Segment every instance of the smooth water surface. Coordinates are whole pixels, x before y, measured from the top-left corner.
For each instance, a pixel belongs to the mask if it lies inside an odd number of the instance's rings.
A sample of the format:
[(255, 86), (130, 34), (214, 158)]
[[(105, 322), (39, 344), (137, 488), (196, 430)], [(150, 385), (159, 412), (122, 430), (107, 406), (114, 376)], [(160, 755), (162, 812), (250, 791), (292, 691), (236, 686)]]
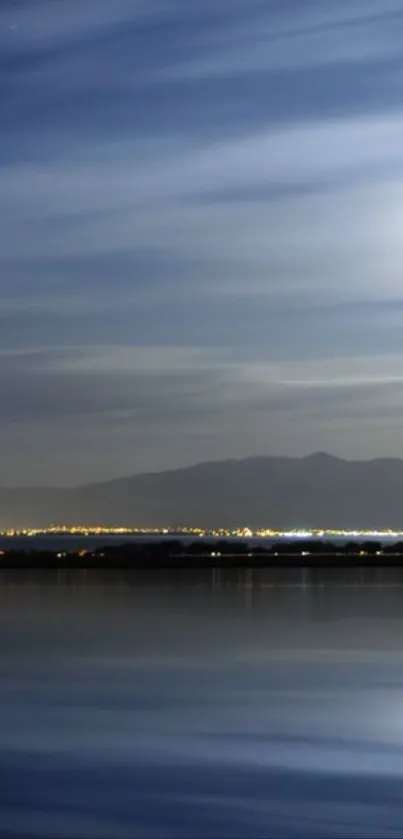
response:
[(399, 837), (403, 835), (403, 570), (351, 569), (215, 571), (206, 572), (1, 571), (0, 580), (0, 837), (308, 837)]

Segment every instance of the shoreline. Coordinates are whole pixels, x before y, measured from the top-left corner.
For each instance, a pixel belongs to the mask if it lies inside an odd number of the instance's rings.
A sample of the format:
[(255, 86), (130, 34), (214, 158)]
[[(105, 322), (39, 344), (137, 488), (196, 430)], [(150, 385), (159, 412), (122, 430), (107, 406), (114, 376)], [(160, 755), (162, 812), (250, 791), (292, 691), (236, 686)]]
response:
[(44, 569), (63, 570), (67, 569), (82, 570), (151, 570), (155, 571), (232, 569), (241, 570), (255, 569), (310, 568), (339, 568), (348, 569), (373, 568), (377, 569), (394, 568), (403, 568), (403, 553), (385, 553), (380, 556), (372, 554), (313, 554), (306, 556), (299, 554), (264, 555), (230, 554), (219, 557), (208, 555), (196, 555), (185, 554), (178, 556), (159, 557), (111, 554), (107, 556), (70, 554), (62, 557), (53, 553), (13, 553), (0, 555), (0, 572), (12, 569), (40, 570)]

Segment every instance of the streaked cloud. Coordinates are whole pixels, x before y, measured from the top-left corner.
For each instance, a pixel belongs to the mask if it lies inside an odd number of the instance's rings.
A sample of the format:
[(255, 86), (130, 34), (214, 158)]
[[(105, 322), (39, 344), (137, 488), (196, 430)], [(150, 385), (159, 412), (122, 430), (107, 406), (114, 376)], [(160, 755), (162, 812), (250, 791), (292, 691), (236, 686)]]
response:
[(401, 0), (358, 0), (310, 3), (227, 0), (190, 4), (182, 0), (73, 2), (41, 0), (35, 7), (4, 2), (0, 14), (3, 126), (0, 156), (2, 228), (0, 232), (0, 366), (3, 481), (14, 480), (10, 449), (25, 431), (24, 462), (18, 480), (39, 480), (46, 452), (68, 481), (127, 472), (127, 451), (135, 471), (211, 458), (277, 451), (294, 454), (321, 448), (343, 455), (400, 454), (403, 439), (396, 420), (401, 407), (403, 132), (398, 80), (403, 71), (399, 29), (403, 16)]
[(200, 41), (195, 40), (201, 56), (165, 70), (164, 76), (166, 80), (212, 78), (234, 76), (242, 77), (248, 73), (298, 69), (379, 61), (401, 54), (398, 24), (402, 21), (403, 11), (400, 2), (350, 2), (340, 0), (332, 5), (328, 2), (299, 5), (292, 3), (285, 3), (275, 8), (251, 5), (249, 21), (232, 25), (228, 18), (211, 37), (201, 35)]

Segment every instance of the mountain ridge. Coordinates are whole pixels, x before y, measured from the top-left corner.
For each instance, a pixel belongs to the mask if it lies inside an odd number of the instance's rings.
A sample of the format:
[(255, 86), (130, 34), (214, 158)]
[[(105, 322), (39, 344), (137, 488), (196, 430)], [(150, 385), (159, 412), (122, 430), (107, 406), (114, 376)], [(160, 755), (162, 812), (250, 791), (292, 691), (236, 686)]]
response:
[(375, 458), (368, 460), (348, 460), (323, 452), (316, 452), (303, 457), (259, 456), (202, 462), (191, 466), (157, 472), (149, 472), (71, 487), (0, 488), (0, 529), (46, 527), (52, 524), (69, 524), (93, 526), (160, 527), (190, 526), (205, 527), (298, 528), (403, 528), (403, 460), (399, 458)]
[[(85, 487), (114, 484), (118, 482), (129, 481), (139, 478), (163, 475), (169, 475), (187, 472), (201, 468), (213, 467), (237, 464), (245, 464), (253, 462), (270, 461), (276, 462), (283, 461), (309, 461), (336, 462), (347, 464), (398, 463), (403, 467), (403, 458), (389, 457), (377, 457), (366, 459), (360, 459), (354, 460), (340, 457), (326, 452), (318, 451), (310, 454), (297, 457), (285, 455), (255, 455), (238, 458), (227, 458), (223, 460), (215, 460), (199, 461), (190, 465), (178, 467), (173, 467), (162, 470), (153, 470), (141, 472), (99, 481), (86, 482), (82, 484), (78, 484), (67, 489), (81, 489)], [(18, 489), (27, 489), (23, 486)], [(66, 489), (59, 486), (58, 489)], [(40, 489), (44, 487), (34, 487)]]

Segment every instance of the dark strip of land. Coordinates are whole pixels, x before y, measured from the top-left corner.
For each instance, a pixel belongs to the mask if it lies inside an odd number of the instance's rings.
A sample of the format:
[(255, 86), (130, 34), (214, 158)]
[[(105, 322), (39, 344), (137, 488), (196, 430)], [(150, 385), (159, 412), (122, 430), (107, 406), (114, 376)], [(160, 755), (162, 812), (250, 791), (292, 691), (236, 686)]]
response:
[(276, 543), (267, 547), (221, 542), (197, 542), (186, 545), (178, 541), (163, 541), (151, 544), (142, 542), (103, 547), (90, 551), (73, 551), (13, 550), (0, 553), (0, 568), (26, 568), (137, 569), (248, 568), (317, 567), (403, 567), (403, 543), (399, 542), (392, 545), (383, 545), (379, 542), (347, 543), (339, 546), (329, 542), (311, 541), (286, 542)]

